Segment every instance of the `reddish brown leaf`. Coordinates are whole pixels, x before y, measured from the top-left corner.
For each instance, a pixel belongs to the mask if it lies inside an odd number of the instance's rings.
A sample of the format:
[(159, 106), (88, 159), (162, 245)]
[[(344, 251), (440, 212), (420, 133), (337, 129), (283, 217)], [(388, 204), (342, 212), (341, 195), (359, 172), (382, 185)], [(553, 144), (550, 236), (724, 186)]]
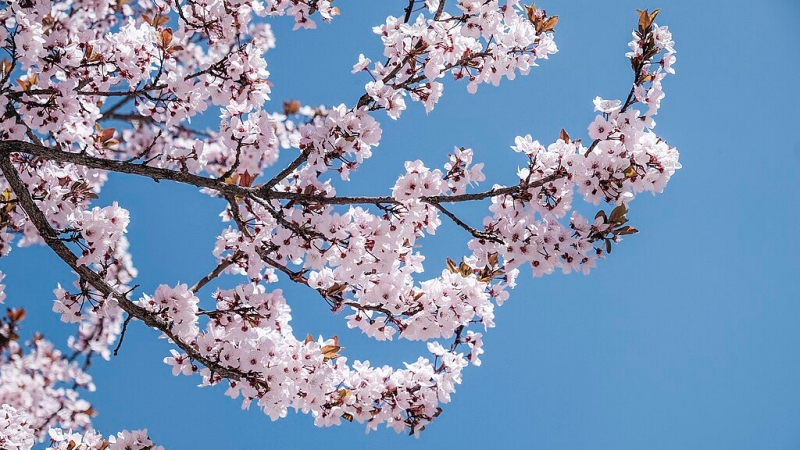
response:
[(11, 322), (19, 322), (23, 320), (26, 314), (25, 309), (23, 308), (18, 308), (16, 309), (7, 309), (7, 316)]
[(250, 187), (255, 179), (257, 177), (255, 176), (250, 174), (246, 171), (240, 175), (238, 183), (241, 186), (246, 187)]
[(171, 29), (172, 28), (166, 28), (162, 30), (160, 34), (162, 45), (165, 48), (167, 48), (171, 42), (173, 38), (173, 33)]
[(291, 100), (283, 103), (284, 115), (291, 115), (296, 114), (299, 110), (301, 106), (300, 102), (296, 100)]
[(553, 31), (558, 21), (559, 17), (560, 16), (553, 16), (544, 20), (541, 29), (540, 33), (541, 32)]

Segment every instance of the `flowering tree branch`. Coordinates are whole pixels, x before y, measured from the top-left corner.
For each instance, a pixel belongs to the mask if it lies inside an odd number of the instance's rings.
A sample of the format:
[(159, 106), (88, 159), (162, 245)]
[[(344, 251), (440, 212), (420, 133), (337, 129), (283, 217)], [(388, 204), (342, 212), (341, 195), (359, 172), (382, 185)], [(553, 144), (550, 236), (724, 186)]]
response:
[[(312, 415), (320, 427), (358, 420), (372, 430), (382, 424), (416, 435), (438, 416), (470, 363), (479, 366), (483, 334), (472, 329), (494, 327), (494, 309), (508, 298), (522, 267), (537, 277), (554, 272), (589, 271), (624, 236), (638, 231), (627, 224), (628, 203), (641, 191), (661, 192), (679, 165), (677, 151), (653, 132), (665, 75), (673, 73), (674, 52), (670, 31), (654, 23), (657, 12), (641, 11), (629, 54), (635, 82), (625, 101), (596, 98), (588, 149), (565, 131), (547, 147), (529, 136), (516, 137), (513, 148), (525, 160), (514, 185), (477, 189), (486, 178), (471, 149), (456, 146), (441, 169), (431, 169), (422, 161), (408, 161), (387, 195), (338, 195), (331, 179), (346, 180), (368, 160), (380, 142), (379, 110), (397, 121), (411, 99), (430, 112), (441, 99), (446, 76), (474, 93), (480, 85), (514, 79), (557, 52), (553, 31), (559, 19), (538, 7), (494, 0), (409, 0), (401, 18), (390, 16), (374, 30), (384, 45), (381, 63), (360, 55), (352, 71), (369, 77), (355, 106), (309, 107), (290, 100), (281, 111), (268, 112), (271, 84), (264, 54), (275, 45), (270, 27), (255, 16), (292, 15), (297, 28), (315, 28), (314, 16), (328, 22), (340, 12), (326, 0), (270, 0), (259, 2), (140, 1), (136, 4), (102, 5), (90, 12), (67, 1), (14, 0), (0, 14), (0, 38), (9, 57), (0, 64), (0, 257), (9, 254), (11, 242), (47, 244), (76, 274), (75, 288), (56, 287), (54, 309), (66, 321), (80, 324), (71, 346), (77, 355), (108, 357), (132, 318), (164, 334), (176, 347), (165, 360), (175, 374), (198, 375), (204, 386), (227, 382), (229, 396), (257, 405), (273, 419), (285, 416), (289, 407)], [(111, 172), (184, 183), (223, 200), (223, 228), (214, 246), (215, 267), (192, 286), (161, 284), (153, 294), (137, 293), (128, 284), (137, 276), (125, 236), (130, 214), (118, 204), (91, 206)], [(344, 358), (338, 337), (294, 337), (280, 279), (303, 285), (320, 295), (333, 312), (348, 311), (347, 325), (377, 340), (402, 339), (426, 341), (429, 355), (401, 368), (377, 367)], [(425, 280), (419, 242), (439, 228), (443, 216), (468, 233), (467, 253), (458, 261), (449, 259)], [(55, 447), (105, 448), (111, 442), (92, 432), (74, 434), (50, 431)], [(448, 205), (472, 202), (489, 205), (481, 227), (471, 226)], [(25, 405), (7, 405), (0, 417), (22, 428), (26, 417), (40, 414)], [(587, 219), (572, 209), (575, 198), (611, 207)], [(201, 301), (197, 294), (214, 280), (228, 282), (226, 275), (240, 275), (239, 281)], [(145, 432), (120, 433), (114, 438), (136, 448), (153, 446)], [(42, 439), (53, 415), (26, 433)], [(193, 118), (219, 122), (203, 131), (188, 123)], [(272, 169), (287, 151), (293, 156), (281, 169)], [(12, 442), (0, 433), (0, 446)], [(204, 114), (213, 105), (220, 114)], [(57, 415), (63, 426), (74, 424)]]

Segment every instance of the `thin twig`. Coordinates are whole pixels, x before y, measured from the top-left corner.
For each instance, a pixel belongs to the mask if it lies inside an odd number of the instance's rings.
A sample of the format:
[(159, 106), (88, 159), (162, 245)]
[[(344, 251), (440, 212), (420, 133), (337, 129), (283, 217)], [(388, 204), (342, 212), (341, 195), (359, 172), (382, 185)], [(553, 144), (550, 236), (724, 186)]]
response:
[(219, 276), (222, 272), (236, 261), (238, 255), (232, 255), (227, 258), (222, 260), (210, 273), (205, 276), (194, 285), (190, 290), (192, 293), (196, 293), (212, 280)]
[[(264, 194), (270, 191), (293, 171), (308, 159), (311, 153), (312, 147), (306, 147), (297, 158), (279, 173), (260, 188), (260, 192)], [(267, 196), (263, 197), (267, 199)]]
[(460, 219), (454, 214), (438, 203), (432, 205), (452, 220), (455, 224), (469, 232), (474, 237), (478, 239), (484, 239), (499, 244), (504, 245), (503, 241), (497, 237), (484, 232), (482, 232), (467, 224)]
[(117, 356), (118, 352), (121, 347), (123, 341), (127, 330), (127, 327), (132, 318), (132, 317), (129, 313), (123, 324), (123, 326), (118, 344), (114, 350), (112, 355)]

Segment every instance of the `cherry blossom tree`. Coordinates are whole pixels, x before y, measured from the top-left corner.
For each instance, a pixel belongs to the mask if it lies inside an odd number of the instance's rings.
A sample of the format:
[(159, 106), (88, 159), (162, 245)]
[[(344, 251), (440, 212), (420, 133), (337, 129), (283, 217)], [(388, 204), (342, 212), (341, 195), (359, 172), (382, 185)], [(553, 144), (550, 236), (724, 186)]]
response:
[[(384, 425), (416, 435), (440, 414), (470, 364), (480, 366), (484, 333), (494, 326), (494, 308), (508, 299), (517, 277), (589, 271), (625, 236), (638, 231), (627, 224), (628, 205), (638, 192), (660, 193), (679, 166), (678, 152), (653, 132), (665, 75), (674, 73), (675, 52), (669, 29), (654, 23), (658, 12), (640, 11), (628, 54), (633, 73), (632, 87), (620, 100), (594, 98), (595, 119), (588, 127), (588, 146), (563, 130), (556, 141), (545, 145), (530, 136), (510, 137), (521, 164), (515, 185), (488, 185), (471, 148), (454, 147), (441, 168), (428, 167), (429, 162), (409, 161), (387, 195), (339, 196), (334, 181), (345, 182), (368, 160), (381, 140), (380, 120), (399, 120), (411, 101), (431, 112), (442, 97), (445, 83), (474, 93), (481, 85), (516, 79), (558, 51), (553, 37), (558, 17), (514, 0), (411, 0), (373, 30), (383, 44), (383, 55), (360, 55), (352, 71), (365, 82), (363, 94), (338, 105), (310, 107), (291, 100), (277, 107), (272, 101), (266, 55), (276, 44), (267, 17), (291, 15), (298, 30), (333, 20), (341, 12), (327, 0), (8, 0), (0, 12), (2, 59), (0, 71), (0, 256), (7, 257), (15, 240), (19, 247), (44, 243), (75, 273), (71, 284), (55, 286), (53, 310), (78, 329), (63, 354), (40, 334), (23, 344), (17, 334), (26, 310), (11, 307), (0, 323), (0, 448), (28, 448), (48, 438), (52, 448), (153, 448), (146, 431), (122, 432), (106, 438), (91, 429), (92, 408), (78, 393), (95, 388), (86, 370), (93, 355), (108, 359), (120, 347), (128, 325), (156, 328), (174, 347), (164, 359), (174, 374), (195, 377), (203, 385), (225, 384), (229, 395), (277, 420), (291, 409), (312, 415), (317, 427), (356, 421), (371, 429)], [(166, 280), (153, 292), (141, 292), (131, 285), (137, 274), (125, 234), (130, 218), (124, 204), (92, 205), (111, 172), (189, 185), (218, 200), (223, 223), (212, 251), (216, 265), (191, 285)], [(427, 353), (401, 367), (375, 366), (346, 353), (337, 337), (294, 336), (282, 283), (300, 284), (351, 327), (376, 340), (408, 339), (427, 342)], [(466, 252), (456, 260), (427, 261), (419, 249), (425, 235), (434, 235), (444, 220), (464, 230)], [(472, 202), (489, 207), (482, 222), (455, 214), (451, 205)], [(572, 208), (576, 197), (596, 207), (596, 216), (585, 217)], [(209, 282), (225, 275), (231, 288), (208, 291)], [(0, 303), (8, 300), (0, 284)]]

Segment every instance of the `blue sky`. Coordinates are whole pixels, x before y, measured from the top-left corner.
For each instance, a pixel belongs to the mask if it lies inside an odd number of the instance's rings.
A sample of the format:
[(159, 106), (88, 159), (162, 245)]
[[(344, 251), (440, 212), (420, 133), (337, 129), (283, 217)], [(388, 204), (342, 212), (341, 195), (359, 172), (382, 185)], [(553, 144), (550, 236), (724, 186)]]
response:
[[(496, 88), (482, 85), (476, 95), (468, 95), (463, 84), (447, 83), (442, 101), (429, 116), (415, 103), (396, 123), (379, 113), (384, 132), (380, 148), (341, 191), (386, 195), (404, 160), (422, 158), (430, 167), (440, 167), (453, 146), (472, 147), (490, 182), (512, 183), (521, 160), (509, 148), (515, 136), (529, 134), (543, 142), (555, 141), (561, 128), (585, 139), (595, 96), (625, 98), (631, 78), (625, 54), (638, 9), (663, 8), (657, 22), (672, 29), (677, 51), (676, 75), (665, 80), (665, 96), (656, 131), (680, 151), (683, 167), (660, 196), (642, 195), (632, 203), (629, 219), (642, 233), (627, 238), (591, 275), (522, 276), (510, 300), (496, 311), (497, 327), (486, 333), (482, 367), (469, 367), (451, 403), (418, 440), (383, 429), (366, 436), (360, 424), (318, 430), (310, 417), (295, 414), (275, 423), (256, 410), (243, 411), (219, 389), (196, 389), (196, 378), (175, 377), (161, 361), (170, 347), (138, 322), (131, 324), (119, 357), (93, 363), (91, 371), (99, 390), (87, 396), (99, 412), (94, 425), (104, 433), (146, 427), (157, 442), (169, 448), (460, 448), (615, 449), (797, 449), (800, 445), (800, 303), (797, 225), (800, 214), (800, 137), (796, 136), (800, 95), (797, 87), (800, 4), (792, 0), (703, 2), (665, 0), (661, 2), (539, 1), (549, 14), (560, 15), (556, 38), (560, 52), (524, 77)], [(211, 269), (213, 239), (223, 227), (217, 216), (224, 205), (185, 187), (114, 175), (101, 194), (102, 204), (116, 199), (132, 213), (129, 237), (142, 292), (152, 292), (159, 283), (193, 282)], [(343, 15), (316, 30), (291, 32), (290, 19), (273, 21), (279, 46), (268, 55), (276, 110), (283, 99), (296, 98), (307, 104), (354, 103), (367, 79), (349, 73), (360, 52), (379, 60), (380, 44), (370, 29), (389, 14), (401, 15), (405, 1), (363, 2), (336, 0)], [(30, 311), (25, 332), (40, 330), (61, 346), (71, 329), (50, 312), (56, 282), (71, 283), (70, 273), (46, 248), (24, 248), (0, 261), (10, 305), (23, 305)], [(375, 363), (399, 363), (425, 351), (420, 343), (375, 343), (346, 328), (342, 316), (332, 317), (315, 294), (286, 286), (296, 334), (337, 334), (354, 357), (368, 357)], [(435, 237), (424, 239), (429, 271), (446, 257), (460, 257), (467, 235), (455, 226), (444, 226)], [(479, 207), (462, 211), (478, 222)]]

